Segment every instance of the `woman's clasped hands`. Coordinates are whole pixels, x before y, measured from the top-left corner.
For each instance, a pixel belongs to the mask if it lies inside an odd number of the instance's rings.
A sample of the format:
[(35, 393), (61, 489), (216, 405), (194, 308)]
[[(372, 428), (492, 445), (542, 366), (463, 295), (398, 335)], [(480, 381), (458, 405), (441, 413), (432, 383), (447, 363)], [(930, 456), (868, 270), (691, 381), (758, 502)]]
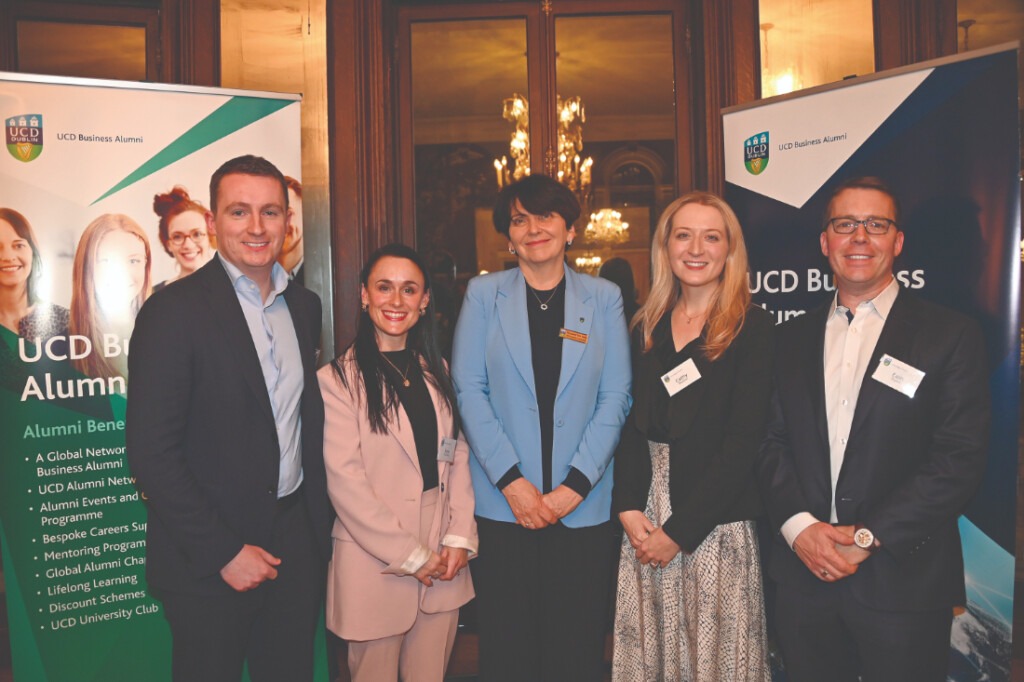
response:
[(555, 523), (575, 510), (583, 498), (576, 492), (565, 485), (560, 485), (549, 493), (543, 494), (525, 478), (519, 478), (508, 484), (502, 491), (516, 519), (516, 523), (528, 529), (537, 530)]
[(619, 513), (619, 518), (632, 547), (636, 550), (637, 560), (642, 564), (662, 568), (666, 566), (681, 551), (681, 547), (659, 527), (657, 527), (641, 511), (631, 510)]
[(417, 580), (427, 587), (433, 587), (433, 580), (451, 581), (468, 563), (468, 551), (463, 548), (455, 548), (446, 546), (442, 548), (441, 553), (431, 552), (428, 559), (414, 575)]

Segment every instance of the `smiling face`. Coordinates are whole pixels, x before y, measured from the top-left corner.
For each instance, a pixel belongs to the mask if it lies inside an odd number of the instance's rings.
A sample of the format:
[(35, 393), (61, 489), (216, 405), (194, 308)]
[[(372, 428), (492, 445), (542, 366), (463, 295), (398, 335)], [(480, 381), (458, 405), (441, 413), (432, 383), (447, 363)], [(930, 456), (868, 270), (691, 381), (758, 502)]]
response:
[(716, 208), (696, 203), (687, 203), (673, 215), (668, 235), (667, 253), (671, 270), (682, 286), (689, 289), (713, 288), (718, 285), (725, 265), (729, 250), (728, 238), (724, 219)]
[[(179, 265), (183, 275), (190, 274), (210, 260), (213, 254), (213, 250), (209, 240), (205, 214), (190, 210), (179, 214), (170, 220), (168, 224), (168, 247)], [(175, 237), (184, 239), (179, 245), (174, 243)]]
[(19, 236), (13, 226), (7, 221), (0, 219), (0, 286), (23, 288), (27, 296), (27, 282), (32, 270), (33, 252), (28, 240)]
[(133, 312), (133, 304), (142, 294), (146, 279), (146, 250), (144, 242), (134, 234), (120, 230), (115, 230), (103, 236), (97, 247), (94, 271), (96, 296), (101, 310), (110, 319)]
[(575, 237), (575, 227), (567, 229), (565, 221), (558, 213), (549, 213), (538, 215), (528, 213), (516, 199), (511, 208), (511, 219), (509, 229), (509, 244), (515, 250), (521, 264), (529, 266), (540, 266), (556, 262), (560, 263), (564, 257), (567, 243)]
[[(840, 303), (854, 310), (861, 301), (872, 299), (886, 287), (893, 278), (893, 262), (902, 250), (904, 235), (893, 224), (884, 235), (869, 235), (863, 225), (858, 225), (853, 233), (845, 235), (837, 234), (829, 224), (821, 234), (820, 241), (822, 252), (828, 259), (835, 276)], [(828, 218), (849, 218), (855, 220), (863, 220), (867, 218), (882, 218), (896, 221), (896, 211), (892, 199), (884, 193), (874, 189), (853, 188), (844, 190), (833, 198)]]
[(221, 178), (218, 189), (216, 215), (207, 215), (207, 229), (216, 236), (220, 254), (260, 286), (269, 286), (272, 268), (282, 248), (288, 225), (284, 189), (278, 181), (271, 177), (232, 173)]
[(420, 318), (420, 310), (426, 307), (429, 301), (429, 293), (426, 289), (424, 275), (413, 261), (395, 256), (382, 256), (372, 268), (365, 284), (361, 290), (361, 299), (375, 328), (378, 346), (381, 351), (404, 350), (408, 334)]

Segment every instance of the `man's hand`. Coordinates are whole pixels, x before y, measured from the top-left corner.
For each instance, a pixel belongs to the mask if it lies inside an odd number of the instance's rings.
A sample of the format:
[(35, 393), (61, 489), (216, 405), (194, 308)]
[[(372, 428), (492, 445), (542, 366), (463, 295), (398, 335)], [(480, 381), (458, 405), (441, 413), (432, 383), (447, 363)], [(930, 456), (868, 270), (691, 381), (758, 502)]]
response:
[[(840, 555), (851, 564), (858, 565), (866, 559), (871, 556), (871, 551), (859, 547), (855, 544), (846, 545), (837, 543), (835, 548)], [(851, 525), (834, 527), (838, 531), (853, 538), (855, 533), (855, 526)]]
[(857, 565), (844, 558), (836, 548), (838, 546), (853, 546), (853, 537), (825, 522), (818, 522), (809, 526), (798, 535), (793, 544), (793, 548), (801, 560), (814, 575), (824, 582), (832, 582), (856, 573)]
[(243, 592), (256, 588), (265, 581), (276, 579), (278, 574), (276, 567), (281, 564), (281, 560), (258, 546), (246, 544), (234, 558), (220, 570), (221, 577), (231, 588), (239, 592)]
[(532, 530), (543, 528), (558, 521), (558, 517), (545, 503), (543, 497), (537, 488), (524, 477), (520, 477), (506, 486), (502, 491), (519, 525)]
[(543, 500), (546, 505), (559, 519), (563, 518), (575, 510), (578, 505), (584, 498), (566, 485), (562, 484), (547, 494), (543, 495)]

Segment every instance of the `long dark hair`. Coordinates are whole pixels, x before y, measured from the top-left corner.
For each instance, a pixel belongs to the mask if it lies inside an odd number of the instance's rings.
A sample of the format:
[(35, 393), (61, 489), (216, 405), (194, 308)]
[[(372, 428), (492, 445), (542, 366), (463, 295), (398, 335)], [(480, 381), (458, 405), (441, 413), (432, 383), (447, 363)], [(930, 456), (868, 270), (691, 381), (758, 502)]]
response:
[[(355, 339), (352, 346), (366, 401), (366, 411), (373, 433), (385, 433), (389, 421), (396, 418), (399, 401), (395, 387), (384, 370), (374, 326), (367, 310), (360, 312)], [(459, 432), (459, 420), (453, 386), (438, 345), (433, 296), (431, 296), (425, 312), (408, 333), (406, 347), (412, 351), (414, 360), (425, 360), (424, 378), (437, 389), (453, 418), (454, 434)], [(419, 269), (424, 279), (424, 291), (429, 292), (431, 288), (430, 276), (425, 263), (416, 251), (402, 244), (392, 243), (380, 248), (370, 256), (360, 273), (360, 280), (364, 288), (368, 286), (370, 273), (378, 261), (388, 256), (409, 260)], [(351, 386), (345, 365), (348, 349), (332, 362), (334, 372), (344, 386), (357, 394), (356, 387)]]

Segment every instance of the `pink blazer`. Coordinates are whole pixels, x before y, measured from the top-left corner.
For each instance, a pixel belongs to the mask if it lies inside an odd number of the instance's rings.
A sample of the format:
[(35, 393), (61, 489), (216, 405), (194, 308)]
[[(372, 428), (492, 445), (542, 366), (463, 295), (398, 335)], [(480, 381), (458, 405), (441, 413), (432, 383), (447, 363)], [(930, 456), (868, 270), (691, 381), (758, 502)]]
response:
[[(324, 452), (329, 495), (337, 514), (333, 529), (333, 554), (328, 575), (326, 618), (328, 628), (344, 640), (367, 641), (406, 632), (412, 627), (418, 612), (437, 613), (459, 608), (475, 596), (468, 566), (450, 582), (436, 581), (429, 589), (420, 583), (402, 566), (423, 549), (418, 539), (423, 482), (411, 426), (404, 409), (399, 405), (397, 422), (389, 425), (387, 433), (373, 433), (366, 415), (363, 391), (355, 395), (340, 382), (329, 364), (319, 370), (318, 377), (325, 404)], [(459, 435), (453, 463), (438, 462), (439, 486), (438, 501), (430, 532), (429, 549), (439, 552), (442, 545), (467, 548), (474, 557), (478, 542), (466, 441)], [(452, 437), (453, 420), (433, 386), (426, 382), (436, 410), (438, 437)], [(351, 348), (345, 357), (351, 387), (360, 385)]]

